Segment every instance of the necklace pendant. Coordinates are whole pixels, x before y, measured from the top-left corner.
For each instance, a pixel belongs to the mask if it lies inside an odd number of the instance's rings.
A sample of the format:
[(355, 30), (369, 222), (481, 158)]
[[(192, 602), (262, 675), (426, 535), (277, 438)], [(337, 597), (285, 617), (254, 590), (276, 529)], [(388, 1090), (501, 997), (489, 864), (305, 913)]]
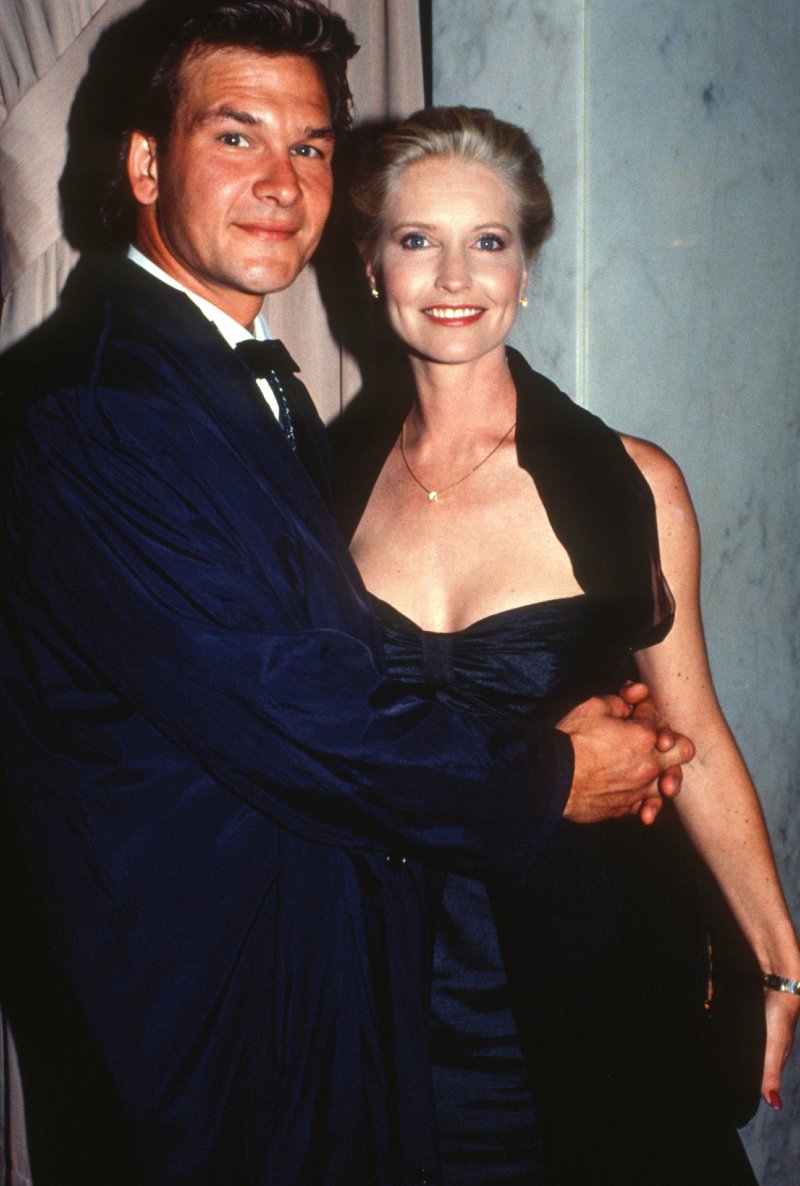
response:
[(429, 502), (434, 502), (438, 501), (438, 493), (435, 491), (429, 491), (427, 496)]

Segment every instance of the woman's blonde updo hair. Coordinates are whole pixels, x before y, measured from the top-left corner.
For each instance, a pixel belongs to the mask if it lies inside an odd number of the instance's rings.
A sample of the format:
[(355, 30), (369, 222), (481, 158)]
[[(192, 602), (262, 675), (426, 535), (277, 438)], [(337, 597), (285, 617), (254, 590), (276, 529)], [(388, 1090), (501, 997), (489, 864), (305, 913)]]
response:
[(379, 137), (357, 167), (350, 192), (354, 234), (362, 255), (374, 265), (384, 226), (386, 206), (394, 184), (407, 166), (428, 157), (445, 157), (483, 164), (495, 170), (512, 192), (518, 206), (522, 245), (529, 263), (552, 229), (553, 211), (550, 193), (544, 179), (541, 157), (522, 128), (496, 118), (489, 109), (458, 107), (431, 107), (420, 110)]

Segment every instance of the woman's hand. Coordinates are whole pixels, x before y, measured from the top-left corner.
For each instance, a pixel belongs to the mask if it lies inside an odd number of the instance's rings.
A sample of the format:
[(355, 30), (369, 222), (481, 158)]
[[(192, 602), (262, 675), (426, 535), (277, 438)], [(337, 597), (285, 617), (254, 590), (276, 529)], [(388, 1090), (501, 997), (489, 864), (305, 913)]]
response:
[(770, 990), (765, 990), (765, 1005), (767, 1034), (764, 1067), (761, 1089), (762, 1097), (772, 1108), (780, 1109), (782, 1105), (780, 1094), (781, 1074), (792, 1047), (796, 1027), (800, 1018), (800, 997)]

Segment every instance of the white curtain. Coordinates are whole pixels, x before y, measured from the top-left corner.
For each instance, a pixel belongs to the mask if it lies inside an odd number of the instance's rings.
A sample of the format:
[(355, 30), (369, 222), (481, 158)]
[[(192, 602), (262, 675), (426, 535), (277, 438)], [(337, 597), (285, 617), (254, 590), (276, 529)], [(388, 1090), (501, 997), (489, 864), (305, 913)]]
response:
[[(0, 0), (0, 280), (4, 304), (0, 330), (0, 345), (5, 346), (21, 337), (51, 312), (76, 257), (61, 234), (57, 184), (66, 158), (66, 128), (71, 102), (101, 30), (138, 5), (141, 0)], [(346, 17), (362, 46), (350, 70), (357, 120), (375, 120), (407, 114), (422, 104), (423, 92), (418, 0), (332, 0), (329, 6)], [(272, 331), (285, 339), (302, 364), (303, 375), (325, 418), (335, 415), (360, 383), (355, 361), (333, 339), (312, 272), (308, 271), (289, 291), (266, 302)], [(0, 1024), (0, 1069), (6, 1085), (0, 1084), (0, 1183), (4, 1186), (32, 1186), (24, 1136), (24, 1103), (11, 1036), (6, 1026)], [(13, 952), (2, 952), (0, 958), (13, 959)]]
[(4, 307), (0, 330), (0, 343), (4, 346), (20, 337), (52, 311), (75, 256), (61, 235), (57, 184), (66, 156), (66, 126), (71, 100), (87, 65), (89, 54), (101, 30), (140, 1), (129, 0), (0, 0), (0, 195), (0, 270)]
[[(349, 72), (357, 122), (375, 121), (404, 116), (422, 106), (424, 93), (418, 0), (334, 0), (328, 5), (347, 19), (362, 48), (353, 61)], [(319, 295), (314, 269), (308, 269), (288, 291), (267, 299), (265, 307), (272, 332), (284, 340), (302, 367), (302, 378), (313, 395), (321, 415), (327, 420), (335, 416), (360, 385), (360, 374), (353, 357), (334, 341)]]
[[(98, 35), (108, 25), (138, 5), (139, 0), (0, 0), (0, 278), (5, 305), (0, 323), (0, 347), (15, 341), (50, 313), (76, 256), (61, 235), (57, 185), (66, 155), (66, 127), (71, 101)], [(335, 0), (330, 6), (345, 15), (363, 47), (350, 68), (358, 120), (372, 120), (404, 115), (422, 104), (423, 93), (418, 0)], [(326, 419), (335, 414), (358, 385), (356, 365), (334, 342), (318, 295), (313, 271), (306, 273), (290, 291), (266, 303), (272, 329), (290, 344), (302, 326), (302, 339), (295, 351), (303, 365), (303, 375)]]

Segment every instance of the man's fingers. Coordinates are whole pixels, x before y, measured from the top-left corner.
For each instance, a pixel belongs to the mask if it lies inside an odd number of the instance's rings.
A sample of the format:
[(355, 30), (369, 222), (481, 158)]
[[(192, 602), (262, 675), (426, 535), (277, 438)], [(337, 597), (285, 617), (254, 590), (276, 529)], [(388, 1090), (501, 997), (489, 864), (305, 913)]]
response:
[(667, 752), (672, 748), (675, 743), (676, 734), (669, 726), (663, 725), (657, 729), (656, 746), (659, 752)]
[(628, 718), (630, 710), (621, 697), (612, 695), (593, 697), (577, 706), (568, 713), (557, 723), (557, 728), (563, 732), (571, 734), (582, 729), (587, 719), (609, 717), (620, 719)]
[(661, 749), (657, 747), (659, 728), (653, 719), (654, 707), (647, 697), (631, 710), (622, 696), (595, 697), (580, 705), (559, 722), (558, 728), (571, 736), (575, 759), (572, 788), (564, 812), (565, 818), (588, 823), (638, 812), (644, 824), (653, 823), (662, 807), (662, 793), (668, 797), (678, 793), (681, 783), (680, 765), (694, 756), (694, 746), (688, 738), (668, 730), (661, 731)]
[(695, 746), (689, 738), (681, 734), (675, 734), (674, 743), (667, 751), (657, 750), (659, 766), (662, 772), (667, 770), (671, 767), (678, 766), (691, 761), (695, 754)]
[(619, 695), (629, 706), (634, 707), (649, 699), (649, 690), (646, 684), (637, 681), (625, 684), (620, 690)]
[(654, 823), (663, 806), (663, 800), (659, 797), (648, 797), (643, 801), (639, 814), (640, 819), (643, 824), (650, 825)]
[[(657, 729), (661, 722), (661, 715), (653, 699), (649, 694), (630, 702), (626, 694), (624, 698), (631, 706), (630, 714), (633, 719)], [(634, 689), (639, 688), (646, 690), (645, 685), (633, 685)]]
[(667, 798), (673, 798), (679, 793), (682, 783), (683, 774), (681, 766), (672, 767), (662, 773), (658, 780), (658, 790)]
[(621, 697), (612, 695), (599, 698), (604, 702), (606, 714), (618, 719), (627, 719), (630, 714), (630, 710), (628, 706)]

